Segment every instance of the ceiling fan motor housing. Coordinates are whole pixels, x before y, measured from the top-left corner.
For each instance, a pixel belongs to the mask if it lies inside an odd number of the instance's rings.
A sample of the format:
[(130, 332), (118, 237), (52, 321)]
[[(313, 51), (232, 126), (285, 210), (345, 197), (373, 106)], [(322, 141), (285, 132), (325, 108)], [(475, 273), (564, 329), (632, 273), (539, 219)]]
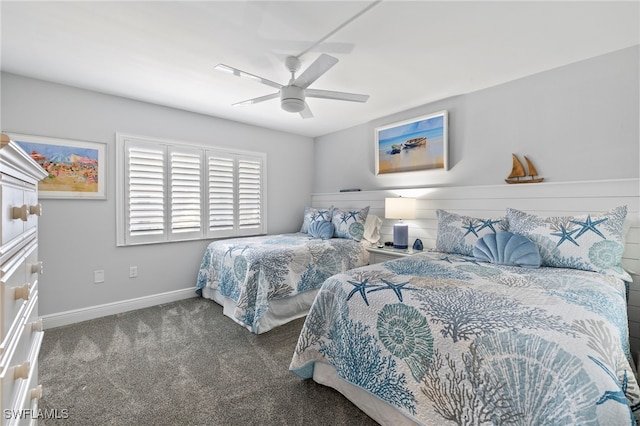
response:
[(288, 56), (285, 60), (285, 65), (288, 70), (293, 74), (297, 72), (300, 68), (301, 66), (301, 62), (299, 58), (294, 56)]
[(293, 85), (292, 85), (282, 87), (280, 95), (281, 99), (281, 108), (286, 111), (295, 113), (304, 110), (305, 106), (305, 98), (304, 89)]

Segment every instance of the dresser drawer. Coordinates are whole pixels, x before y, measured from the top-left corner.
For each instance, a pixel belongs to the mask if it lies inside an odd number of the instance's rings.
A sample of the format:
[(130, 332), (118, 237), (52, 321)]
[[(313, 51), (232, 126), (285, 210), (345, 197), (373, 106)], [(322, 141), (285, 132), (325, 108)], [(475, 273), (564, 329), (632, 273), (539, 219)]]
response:
[[(4, 407), (8, 407), (3, 411), (3, 425), (7, 426), (12, 425), (17, 425), (36, 424), (32, 422), (37, 415), (37, 411), (38, 401), (42, 393), (42, 389), (37, 382), (38, 375), (37, 366), (37, 352), (33, 352), (31, 358), (25, 359), (22, 363), (14, 364), (4, 370), (0, 380), (0, 395)], [(39, 333), (36, 344), (39, 351), (43, 337), (43, 333)]]
[(371, 263), (380, 263), (396, 259), (399, 257), (386, 254), (375, 254), (374, 258)]
[(24, 197), (25, 187), (24, 183), (16, 179), (6, 175), (2, 175), (2, 184), (0, 187), (2, 202), (2, 225), (1, 242), (3, 246), (19, 236), (25, 231), (25, 221), (19, 218), (14, 219), (14, 207), (21, 208), (24, 204)]
[(21, 360), (29, 360), (34, 357), (30, 354), (34, 351), (34, 346), (37, 346), (39, 351), (39, 340), (43, 334), (42, 321), (37, 317), (38, 295), (37, 288), (34, 288), (25, 310), (24, 315), (20, 317), (18, 329), (19, 334), (13, 339), (16, 343), (12, 349), (13, 352), (6, 355), (13, 359), (15, 364), (16, 362), (21, 363)]
[(6, 263), (9, 259), (13, 257), (27, 245), (33, 241), (37, 239), (37, 229), (32, 229), (23, 233), (19, 236), (10, 241), (6, 244), (0, 247), (0, 265)]
[(38, 203), (36, 187), (32, 184), (21, 181), (5, 174), (1, 174), (1, 183), (0, 188), (2, 203), (2, 208), (1, 245), (4, 246), (30, 230), (37, 230), (38, 217), (42, 212), (42, 206)]
[[(39, 413), (38, 411), (39, 401), (43, 392), (43, 387), (37, 383), (37, 362), (28, 380), (22, 383), (18, 390), (22, 404), (16, 400), (16, 404), (7, 415), (5, 411), (5, 421), (4, 426), (37, 426)], [(54, 414), (56, 418), (67, 419), (69, 414), (65, 415), (69, 410), (55, 410)]]
[[(38, 412), (39, 402), (43, 392), (43, 387), (37, 383), (38, 372), (37, 371), (37, 362), (32, 366), (32, 373), (28, 380), (22, 381), (18, 388), (14, 406), (4, 410), (3, 415), (4, 422), (2, 426), (37, 426), (38, 422), (38, 417), (41, 413)], [(57, 418), (64, 419), (68, 419), (68, 410), (56, 410), (53, 415)]]
[(21, 316), (25, 315), (25, 311), (27, 307), (28, 301), (31, 297), (37, 283), (37, 275), (30, 273), (34, 268), (33, 264), (37, 264), (37, 242), (35, 239), (6, 262), (0, 266), (0, 291), (2, 295), (2, 300), (0, 322), (0, 354), (7, 351), (9, 345), (19, 323)]
[[(30, 377), (28, 381), (24, 381), (19, 388), (21, 404), (17, 400), (15, 405), (11, 408), (7, 408), (3, 410), (3, 421), (2, 426), (38, 426), (38, 417), (44, 418), (42, 413), (39, 412), (39, 401), (43, 392), (43, 386), (35, 384), (37, 381), (37, 371), (34, 371), (34, 375)], [(65, 419), (69, 416), (63, 417), (55, 410), (53, 415), (57, 418)], [(69, 412), (66, 409), (64, 413)]]
[(31, 417), (37, 411), (30, 411), (34, 405), (37, 409), (37, 400), (41, 395), (41, 389), (38, 389), (37, 376), (37, 360), (44, 334), (41, 321), (36, 318), (37, 306), (37, 289), (34, 289), (34, 295), (31, 299), (21, 327), (22, 331), (19, 338), (19, 344), (12, 356), (8, 366), (22, 366), (28, 363), (29, 368), (27, 377), (14, 380), (13, 386), (3, 386), (3, 391), (13, 391), (12, 395), (7, 395), (3, 402), (10, 403), (13, 408), (11, 418), (5, 421), (5, 425), (20, 425), (29, 424)]
[[(2, 371), (0, 375), (0, 399), (4, 407), (12, 407), (16, 410), (29, 407), (31, 398), (30, 391), (38, 385), (34, 381), (37, 377), (37, 360), (44, 333), (41, 331), (35, 331), (32, 324), (22, 322), (21, 327), (22, 333), (17, 337), (18, 344), (15, 352), (6, 355), (11, 355), (3, 360)], [(12, 422), (9, 419), (5, 424)]]

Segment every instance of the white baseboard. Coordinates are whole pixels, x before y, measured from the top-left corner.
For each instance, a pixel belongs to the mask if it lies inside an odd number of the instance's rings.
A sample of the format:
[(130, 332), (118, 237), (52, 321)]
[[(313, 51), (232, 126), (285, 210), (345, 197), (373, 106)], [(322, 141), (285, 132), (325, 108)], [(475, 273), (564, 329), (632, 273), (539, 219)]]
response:
[(198, 297), (193, 286), (189, 288), (132, 299), (95, 306), (53, 314), (42, 316), (43, 325), (44, 329), (49, 329), (111, 315), (117, 314), (167, 303), (194, 297)]

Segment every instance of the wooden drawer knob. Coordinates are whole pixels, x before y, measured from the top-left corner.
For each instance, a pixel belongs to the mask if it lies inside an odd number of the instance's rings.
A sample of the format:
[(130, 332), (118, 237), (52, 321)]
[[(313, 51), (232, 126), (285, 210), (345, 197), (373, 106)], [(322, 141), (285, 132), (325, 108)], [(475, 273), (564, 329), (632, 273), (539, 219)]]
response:
[(35, 399), (39, 399), (41, 398), (43, 393), (43, 389), (42, 385), (38, 385), (38, 386), (30, 390), (30, 398), (31, 400)]
[(14, 374), (14, 380), (21, 379), (26, 379), (29, 377), (30, 363), (29, 361), (25, 361), (24, 363), (20, 365), (15, 367)]
[(32, 274), (36, 273), (38, 274), (42, 274), (43, 272), (43, 263), (42, 261), (38, 261), (38, 262), (30, 264), (27, 265), (27, 267), (28, 273)]
[(37, 205), (33, 205), (29, 206), (29, 214), (39, 216), (43, 215), (42, 214), (42, 205), (40, 204), (35, 204)]
[(19, 287), (15, 287), (14, 294), (15, 300), (23, 299), (24, 300), (28, 300), (30, 291), (29, 287), (29, 283), (26, 283)]
[(42, 319), (39, 318), (39, 319), (30, 323), (31, 329), (31, 331), (38, 332), (42, 332), (43, 330), (43, 324)]
[(23, 205), (20, 207), (13, 207), (12, 210), (12, 219), (20, 219), (23, 221), (28, 221), (29, 209), (27, 205)]

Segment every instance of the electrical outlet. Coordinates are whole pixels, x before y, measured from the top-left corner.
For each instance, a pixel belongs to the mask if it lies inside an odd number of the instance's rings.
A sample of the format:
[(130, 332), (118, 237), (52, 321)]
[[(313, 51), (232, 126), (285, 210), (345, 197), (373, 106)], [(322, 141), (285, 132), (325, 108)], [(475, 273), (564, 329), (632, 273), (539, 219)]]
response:
[(129, 277), (132, 278), (136, 278), (138, 274), (137, 266), (130, 266), (129, 271)]
[(103, 270), (98, 270), (94, 271), (94, 282), (95, 284), (102, 283), (105, 281), (105, 271)]

